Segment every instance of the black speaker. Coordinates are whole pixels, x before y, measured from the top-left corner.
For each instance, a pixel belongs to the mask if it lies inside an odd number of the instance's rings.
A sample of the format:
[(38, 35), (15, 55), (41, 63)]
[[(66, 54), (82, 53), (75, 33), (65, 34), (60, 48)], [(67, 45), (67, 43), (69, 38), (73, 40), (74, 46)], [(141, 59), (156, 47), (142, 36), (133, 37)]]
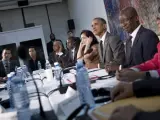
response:
[(19, 2), (18, 0), (18, 5), (19, 7), (23, 6), (27, 6), (29, 4), (28, 0), (20, 0)]
[(74, 30), (75, 28), (74, 20), (73, 19), (69, 19), (71, 20), (68, 20), (68, 26), (69, 30)]

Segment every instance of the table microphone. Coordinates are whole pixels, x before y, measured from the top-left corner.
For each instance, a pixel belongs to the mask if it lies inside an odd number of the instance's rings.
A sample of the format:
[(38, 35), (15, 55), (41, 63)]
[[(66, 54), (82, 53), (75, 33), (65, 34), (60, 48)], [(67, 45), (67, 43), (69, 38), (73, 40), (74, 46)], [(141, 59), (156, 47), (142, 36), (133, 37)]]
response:
[(60, 94), (62, 94), (66, 93), (67, 89), (69, 85), (62, 85), (62, 76), (61, 75), (63, 71), (74, 69), (76, 68), (76, 66), (72, 66), (72, 67), (65, 68), (60, 71), (60, 77), (59, 75), (60, 81), (59, 79), (60, 83), (59, 90)]
[[(40, 113), (41, 117), (46, 118), (45, 113), (43, 109), (42, 104), (40, 97), (39, 91), (36, 83), (35, 80), (32, 75), (31, 76), (33, 80), (33, 82), (35, 85), (38, 97), (38, 100), (40, 108)], [(25, 61), (26, 59), (27, 61), (27, 51), (24, 46), (19, 46), (18, 49), (17, 53), (18, 53), (19, 58)]]

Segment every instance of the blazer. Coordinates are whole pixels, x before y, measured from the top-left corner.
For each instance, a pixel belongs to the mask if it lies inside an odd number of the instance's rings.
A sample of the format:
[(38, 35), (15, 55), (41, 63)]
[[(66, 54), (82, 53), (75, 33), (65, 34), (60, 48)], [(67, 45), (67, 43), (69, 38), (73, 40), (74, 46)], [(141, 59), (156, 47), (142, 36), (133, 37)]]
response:
[(158, 78), (160, 77), (160, 44), (159, 42), (157, 46), (158, 52), (159, 53), (156, 53), (152, 59), (147, 61), (146, 62), (139, 65), (137, 65), (131, 68), (132, 69), (136, 71), (150, 71), (150, 75), (153, 77)]
[(28, 62), (28, 68), (30, 72), (32, 72), (36, 70), (38, 70), (38, 61), (40, 61), (42, 69), (45, 69), (45, 60), (38, 59), (37, 58), (34, 62), (33, 59), (29, 59)]
[[(5, 71), (5, 68), (1, 59), (0, 64), (0, 77), (6, 77), (7, 75)], [(13, 60), (11, 60), (10, 63), (10, 72), (11, 72), (15, 71), (15, 67), (20, 65), (19, 64), (17, 61)]]
[(74, 55), (74, 60), (72, 56), (72, 51), (70, 50), (67, 51), (69, 55), (67, 56), (69, 56), (68, 61), (68, 67), (75, 66), (75, 65), (77, 61), (77, 57), (78, 49), (80, 48), (77, 48), (79, 47), (75, 48)]
[(130, 58), (124, 65), (124, 67), (130, 67), (141, 64), (142, 63), (153, 58), (153, 57), (157, 51), (157, 45), (159, 41), (159, 39), (157, 35), (152, 31), (143, 27), (144, 26), (141, 26), (137, 34), (132, 47), (131, 52)]
[(125, 58), (124, 44), (123, 43), (118, 36), (114, 36), (109, 33), (107, 33), (106, 36), (104, 43), (103, 51), (102, 52), (101, 47), (99, 43), (99, 50), (100, 60), (101, 64), (109, 64), (107, 63), (113, 62), (117, 64), (122, 64), (124, 62)]
[(54, 65), (54, 63), (57, 62), (61, 65), (62, 68), (64, 68), (68, 67), (69, 63), (71, 59), (70, 59), (68, 51), (64, 51), (63, 54), (64, 55), (59, 56), (54, 53), (56, 52), (52, 52), (49, 56), (50, 65), (51, 63), (52, 65), (53, 67)]
[[(160, 94), (160, 79), (156, 79), (150, 78), (152, 79), (137, 81), (133, 82), (133, 90), (136, 97), (142, 97), (155, 96), (159, 96)], [(159, 120), (160, 118), (160, 111), (150, 112), (142, 112), (144, 111), (137, 113), (133, 119), (134, 120)]]
[(48, 55), (52, 53), (53, 51), (53, 41), (51, 41), (47, 43), (47, 49)]

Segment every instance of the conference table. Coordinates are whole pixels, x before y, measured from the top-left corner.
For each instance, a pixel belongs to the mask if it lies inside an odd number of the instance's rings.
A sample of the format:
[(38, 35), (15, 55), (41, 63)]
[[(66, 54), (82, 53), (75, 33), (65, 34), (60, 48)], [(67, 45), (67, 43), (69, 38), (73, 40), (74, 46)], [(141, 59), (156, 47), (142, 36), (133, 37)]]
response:
[[(80, 100), (79, 102), (78, 92), (73, 89), (70, 87), (68, 87), (67, 92), (64, 94), (60, 94), (60, 92), (58, 90), (53, 92), (50, 91), (52, 91), (58, 87), (59, 83), (59, 81), (54, 80), (56, 79), (51, 80), (47, 80), (47, 77), (44, 70), (38, 70), (40, 71), (36, 71), (33, 73), (33, 77), (38, 87), (38, 91), (39, 91), (42, 104), (43, 108), (44, 111), (48, 111), (53, 110), (57, 116), (59, 120), (65, 120), (76, 108), (80, 106)], [(30, 101), (30, 109), (32, 114), (40, 113), (39, 112), (39, 103), (37, 97), (37, 92), (33, 81), (28, 78), (27, 83), (26, 81), (27, 90), (29, 95)], [(103, 87), (109, 89), (118, 84), (118, 82), (115, 77), (107, 77), (109, 78), (105, 78), (102, 80), (97, 80), (93, 82), (90, 83), (92, 83), (91, 86), (92, 89), (103, 88)], [(90, 79), (95, 78), (106, 76), (109, 74), (103, 69), (91, 69), (93, 70), (88, 70), (89, 76)], [(63, 75), (63, 84), (69, 84), (74, 83), (76, 78), (75, 77), (74, 70), (74, 72), (67, 73)], [(3, 100), (7, 99), (9, 98), (6, 90), (4, 90), (0, 92), (0, 94)]]

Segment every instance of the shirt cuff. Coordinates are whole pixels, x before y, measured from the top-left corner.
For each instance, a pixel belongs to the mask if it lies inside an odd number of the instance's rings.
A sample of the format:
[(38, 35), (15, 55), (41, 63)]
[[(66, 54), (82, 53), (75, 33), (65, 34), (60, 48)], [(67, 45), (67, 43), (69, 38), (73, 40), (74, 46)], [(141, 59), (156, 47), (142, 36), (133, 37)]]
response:
[(137, 72), (140, 72), (140, 69), (132, 67), (132, 68), (129, 69), (133, 70)]
[(151, 77), (154, 78), (159, 78), (159, 74), (156, 70), (152, 70), (150, 71), (149, 72)]

